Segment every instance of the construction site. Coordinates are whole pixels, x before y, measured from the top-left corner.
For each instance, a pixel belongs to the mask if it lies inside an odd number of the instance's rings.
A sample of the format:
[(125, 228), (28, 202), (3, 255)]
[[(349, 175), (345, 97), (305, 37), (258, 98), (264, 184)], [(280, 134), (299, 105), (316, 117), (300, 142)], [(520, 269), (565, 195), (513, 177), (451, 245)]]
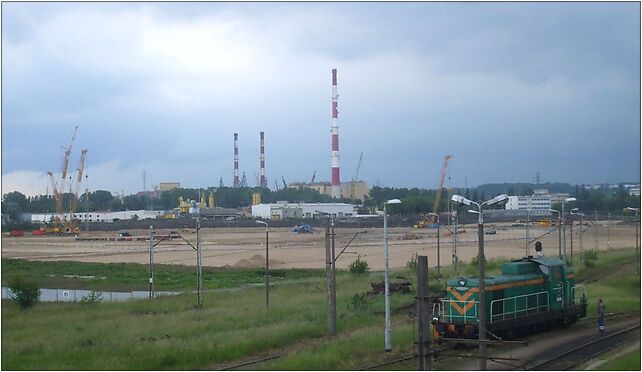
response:
[[(225, 188), (222, 175), (218, 188), (205, 185), (197, 190), (181, 189), (181, 182), (163, 182), (152, 192), (147, 191), (144, 170), (141, 197), (147, 201), (171, 195), (171, 207), (155, 209), (82, 210), (81, 201), (89, 202), (89, 188), (82, 189), (87, 149), (81, 150), (75, 174), (68, 170), (78, 126), (64, 147), (60, 176), (48, 171), (56, 213), (29, 214), (28, 222), (38, 227), (27, 232), (16, 229), (2, 236), (3, 274), (4, 298), (14, 300), (22, 279), (37, 277), (46, 286), (70, 285), (74, 288), (35, 288), (35, 303), (43, 290), (54, 293), (42, 312), (32, 316), (47, 323), (39, 330), (56, 334), (42, 337), (49, 346), (18, 346), (19, 350), (7, 351), (16, 335), (3, 336), (3, 368), (114, 369), (251, 369), (260, 364), (260, 369), (376, 369), (393, 364), (403, 369), (426, 369), (432, 359), (439, 369), (475, 369), (471, 361), (479, 360), (480, 370), (499, 368), (507, 360), (514, 369), (532, 369), (550, 362), (550, 340), (527, 336), (546, 328), (579, 342), (587, 337), (587, 322), (579, 322), (583, 328), (560, 330), (587, 318), (587, 288), (595, 277), (617, 274), (618, 269), (639, 276), (639, 204), (613, 216), (610, 212), (585, 215), (574, 203), (579, 199), (567, 193), (537, 189), (523, 195), (501, 194), (483, 202), (472, 200), (446, 182), (453, 153), (443, 156), (435, 188), (424, 191), (422, 212), (400, 212), (413, 195), (394, 195), (377, 200), (359, 176), (363, 156), (361, 152), (354, 175), (347, 183), (340, 180), (337, 70), (332, 68), (330, 181), (316, 181), (316, 169), (309, 182), (287, 182), (284, 175), (274, 179), (277, 198), (297, 195), (288, 200), (273, 199), (266, 174), (265, 132), (260, 131), (256, 187), (249, 187), (246, 173), (239, 171), (239, 134), (233, 132), (232, 188)], [(639, 297), (632, 299), (601, 295), (631, 317), (618, 324), (618, 331), (639, 336)], [(41, 350), (56, 350), (52, 354), (73, 353), (59, 364), (30, 360), (32, 347), (38, 357), (47, 358)], [(330, 363), (318, 359), (317, 345), (330, 349)], [(526, 346), (533, 339), (536, 344), (526, 352), (513, 354), (512, 345)], [(11, 305), (13, 325), (22, 320), (15, 305)], [(307, 191), (315, 200), (302, 201), (296, 192)], [(102, 288), (109, 290), (109, 304), (98, 305), (103, 299)], [(481, 351), (472, 354), (463, 344), (476, 344)], [(639, 281), (628, 280), (626, 290), (639, 288)], [(595, 266), (597, 258), (611, 265), (607, 270)], [(76, 354), (91, 355), (89, 362), (77, 361)], [(301, 364), (287, 364), (290, 356), (304, 360)], [(495, 265), (490, 276), (484, 269), (492, 260)], [(111, 303), (113, 296), (124, 298), (124, 304)], [(392, 326), (395, 331), (395, 353), (391, 347)], [(362, 353), (356, 356), (340, 354), (354, 349)], [(240, 192), (225, 200), (227, 189)], [(114, 291), (114, 287), (132, 289), (131, 293)], [(605, 291), (596, 282), (590, 290)], [(25, 328), (21, 325), (7, 328), (7, 332)], [(61, 308), (63, 320), (53, 319)], [(81, 302), (77, 308), (63, 302)], [(340, 341), (342, 350), (333, 349)]]

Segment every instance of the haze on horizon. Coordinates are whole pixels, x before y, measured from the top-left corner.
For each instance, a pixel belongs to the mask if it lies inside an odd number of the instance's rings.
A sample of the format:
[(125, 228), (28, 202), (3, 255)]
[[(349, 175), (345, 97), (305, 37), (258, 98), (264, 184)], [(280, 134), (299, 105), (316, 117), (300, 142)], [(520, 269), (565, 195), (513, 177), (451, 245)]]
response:
[(309, 181), (316, 170), (316, 180), (330, 181), (331, 69), (338, 68), (340, 160), (342, 182), (353, 178), (361, 151), (364, 157), (358, 177), (376, 186), (435, 188), (444, 155), (454, 154), (449, 166), (450, 185), (458, 187), (507, 182), (533, 182), (538, 171), (542, 181), (578, 184), (640, 182), (640, 3), (42, 3), (3, 3), (2, 11), (2, 193), (18, 190), (28, 195), (44, 194), (49, 184), (46, 172), (60, 173), (63, 146), (67, 146), (75, 125), (79, 127), (69, 167), (73, 175), (81, 149), (88, 149), (86, 168), (89, 188), (131, 193), (142, 190), (142, 174), (145, 170), (147, 190), (160, 182), (180, 182), (183, 187), (203, 187), (232, 184), (233, 132), (239, 132), (240, 173), (245, 172), (250, 187), (255, 185), (254, 172), (259, 173), (259, 131), (265, 131), (268, 186), (274, 188), (274, 181)]

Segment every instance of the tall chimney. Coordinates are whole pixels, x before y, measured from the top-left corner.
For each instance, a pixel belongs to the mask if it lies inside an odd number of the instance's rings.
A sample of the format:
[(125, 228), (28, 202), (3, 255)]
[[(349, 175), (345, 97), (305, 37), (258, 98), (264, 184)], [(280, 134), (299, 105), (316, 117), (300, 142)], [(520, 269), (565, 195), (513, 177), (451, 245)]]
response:
[(265, 162), (264, 141), (264, 133), (262, 130), (260, 133), (260, 186), (261, 188), (265, 188), (267, 187), (267, 183), (265, 175)]
[(238, 162), (238, 133), (234, 133), (234, 176), (233, 187), (238, 188), (239, 186)]
[(332, 150), (331, 154), (332, 162), (332, 198), (341, 198), (340, 174), (339, 161), (339, 150), (338, 127), (338, 113), (337, 74), (337, 70), (332, 68), (332, 130), (331, 128), (332, 136)]

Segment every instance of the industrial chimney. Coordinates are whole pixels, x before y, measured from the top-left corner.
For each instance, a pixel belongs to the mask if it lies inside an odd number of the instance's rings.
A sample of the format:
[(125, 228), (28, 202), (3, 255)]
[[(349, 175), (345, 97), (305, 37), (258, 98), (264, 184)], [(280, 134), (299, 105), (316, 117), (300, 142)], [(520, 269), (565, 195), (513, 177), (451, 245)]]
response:
[(262, 130), (260, 133), (260, 186), (261, 188), (265, 188), (267, 187), (267, 183), (265, 175), (265, 162), (264, 141), (264, 133)]
[(332, 165), (332, 198), (341, 198), (340, 172), (339, 163), (339, 150), (338, 127), (338, 110), (337, 105), (338, 105), (337, 82), (337, 70), (332, 68), (332, 127), (331, 131), (332, 135), (332, 149), (331, 153)]
[(234, 177), (233, 186), (234, 188), (238, 188), (239, 186), (238, 161), (238, 133), (234, 133)]

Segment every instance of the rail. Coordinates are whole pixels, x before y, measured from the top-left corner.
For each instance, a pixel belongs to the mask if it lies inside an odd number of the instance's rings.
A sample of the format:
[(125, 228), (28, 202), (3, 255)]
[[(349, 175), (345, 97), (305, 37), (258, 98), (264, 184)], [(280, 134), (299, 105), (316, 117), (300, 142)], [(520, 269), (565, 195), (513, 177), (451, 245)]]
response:
[[(439, 320), (442, 319), (448, 323), (452, 323), (454, 320), (461, 321), (465, 324), (478, 324), (478, 301), (462, 301), (446, 299), (441, 299), (440, 302), (433, 305), (433, 317), (437, 316)], [(473, 308), (473, 315), (468, 315), (469, 310)], [(454, 308), (457, 313), (452, 312)], [(446, 313), (446, 307), (448, 310)]]
[(639, 339), (639, 336), (631, 338), (631, 333), (640, 329), (640, 323), (615, 332), (597, 337), (589, 338), (588, 341), (574, 347), (565, 350), (563, 349), (552, 355), (547, 356), (544, 360), (534, 361), (520, 368), (528, 370), (568, 370), (587, 360), (610, 350), (615, 347), (634, 339)]
[[(547, 291), (543, 291), (535, 293), (504, 298), (491, 301), (491, 322), (514, 318), (518, 316), (525, 315), (534, 312), (548, 311), (549, 307), (548, 300), (549, 296)], [(494, 313), (497, 308), (501, 308), (501, 313)], [(508, 307), (509, 309), (512, 302), (512, 310), (504, 311)], [(534, 305), (529, 306), (529, 301)], [(542, 297), (542, 300), (540, 304), (540, 297)]]

